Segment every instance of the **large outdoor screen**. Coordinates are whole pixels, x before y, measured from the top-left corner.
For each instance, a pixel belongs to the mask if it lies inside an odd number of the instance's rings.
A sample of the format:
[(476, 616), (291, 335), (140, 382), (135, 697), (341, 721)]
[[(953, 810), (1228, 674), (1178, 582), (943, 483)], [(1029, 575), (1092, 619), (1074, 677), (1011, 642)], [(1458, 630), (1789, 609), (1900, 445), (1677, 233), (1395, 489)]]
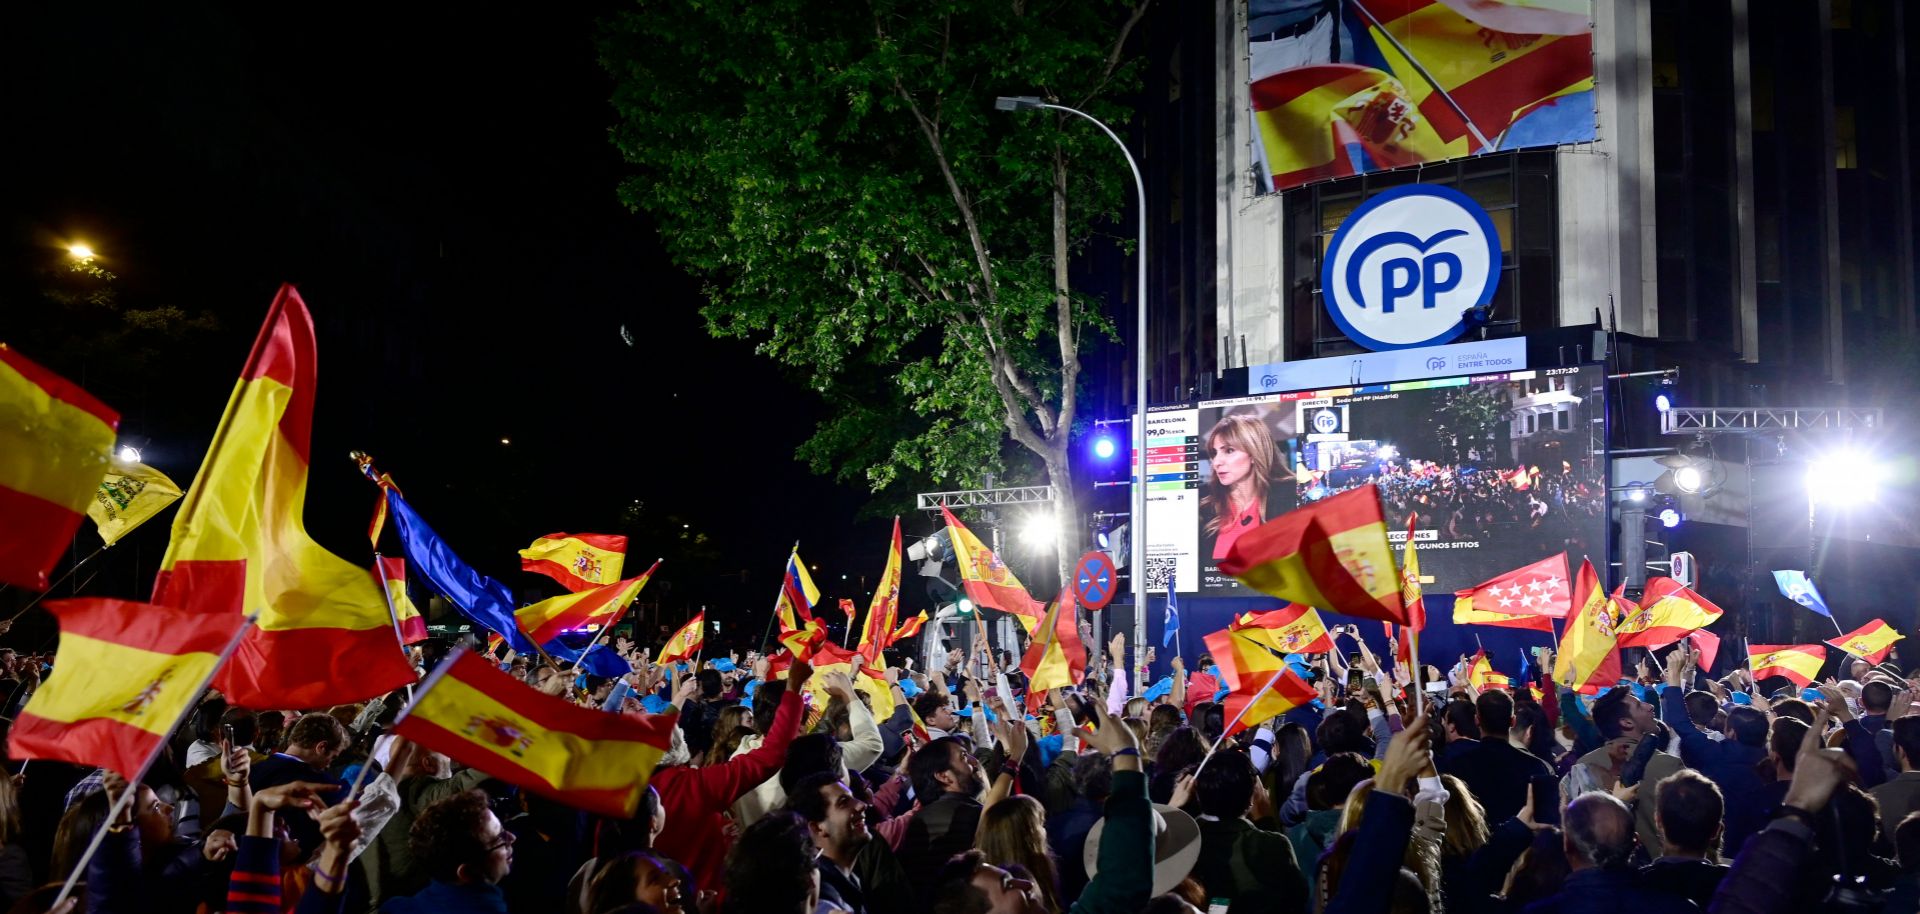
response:
[(1178, 592), (1225, 597), (1252, 593), (1217, 569), (1240, 535), (1296, 507), (1371, 482), (1381, 489), (1392, 541), (1403, 543), (1411, 513), (1427, 592), (1459, 590), (1562, 550), (1600, 562), (1607, 553), (1607, 476), (1604, 455), (1604, 371), (1592, 365), (1255, 396), (1152, 408), (1148, 414), (1146, 572), (1150, 589), (1164, 592), (1171, 577)]

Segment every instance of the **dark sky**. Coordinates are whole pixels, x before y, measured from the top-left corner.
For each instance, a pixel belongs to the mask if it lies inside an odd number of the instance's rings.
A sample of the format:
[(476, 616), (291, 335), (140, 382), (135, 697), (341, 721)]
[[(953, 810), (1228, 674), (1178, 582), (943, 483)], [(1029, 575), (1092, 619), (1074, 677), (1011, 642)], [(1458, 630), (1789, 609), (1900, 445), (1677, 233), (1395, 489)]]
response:
[[(866, 494), (813, 475), (791, 456), (817, 419), (820, 401), (738, 340), (712, 340), (698, 318), (699, 285), (668, 262), (649, 222), (619, 205), (614, 188), (626, 171), (605, 133), (614, 117), (591, 43), (592, 21), (615, 4), (392, 4), (313, 8), (186, 1), (182, 4), (36, 4), (10, 9), (2, 29), (9, 179), (1, 183), (0, 336), (25, 349), (35, 334), (87, 332), (46, 317), (36, 298), (69, 239), (96, 247), (126, 306), (211, 310), (222, 324), (130, 381), (88, 357), (48, 360), (124, 413), (123, 435), (148, 439), (147, 459), (185, 485), (191, 478), (275, 288), (283, 281), (299, 286), (318, 324), (321, 372), (308, 519), (318, 539), (354, 561), (369, 562), (362, 532), (373, 494), (345, 457), (350, 448), (369, 450), (468, 561), (521, 587), (554, 592), (516, 569), (515, 549), (552, 530), (614, 530), (623, 508), (641, 500), (652, 537), (705, 532), (713, 555), (676, 566), (672, 542), (658, 592), (673, 614), (681, 603), (712, 601), (717, 618), (763, 623), (786, 551), (797, 537), (832, 599), (841, 573), (876, 575), (884, 558), (885, 522), (853, 522)], [(144, 597), (165, 541), (164, 522), (131, 536), (131, 559), (118, 550), (89, 591)], [(909, 534), (929, 523), (908, 516)], [(81, 554), (98, 542), (82, 532)]]

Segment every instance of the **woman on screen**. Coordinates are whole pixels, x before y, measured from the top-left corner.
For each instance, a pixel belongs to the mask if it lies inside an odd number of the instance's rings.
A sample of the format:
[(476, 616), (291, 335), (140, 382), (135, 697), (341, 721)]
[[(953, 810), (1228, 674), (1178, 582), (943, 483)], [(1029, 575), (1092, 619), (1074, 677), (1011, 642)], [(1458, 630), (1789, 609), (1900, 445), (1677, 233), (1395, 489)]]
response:
[(1206, 437), (1206, 453), (1212, 468), (1213, 483), (1201, 503), (1212, 512), (1203, 529), (1204, 536), (1213, 540), (1211, 556), (1215, 562), (1225, 558), (1239, 537), (1265, 520), (1275, 451), (1272, 437), (1264, 421), (1256, 415), (1241, 413), (1223, 416)]

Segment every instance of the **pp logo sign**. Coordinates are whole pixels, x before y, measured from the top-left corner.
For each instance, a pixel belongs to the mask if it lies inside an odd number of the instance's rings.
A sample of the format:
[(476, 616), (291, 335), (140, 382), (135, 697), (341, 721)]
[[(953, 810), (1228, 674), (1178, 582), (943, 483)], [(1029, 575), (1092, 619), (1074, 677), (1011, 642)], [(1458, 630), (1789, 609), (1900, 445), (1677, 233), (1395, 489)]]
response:
[(1353, 341), (1375, 351), (1449, 343), (1466, 329), (1464, 311), (1490, 303), (1498, 285), (1503, 260), (1499, 238), (1486, 212), (1469, 197), (1449, 187), (1417, 184), (1397, 187), (1373, 196), (1348, 216), (1334, 236), (1324, 258), (1321, 281), (1326, 305), (1335, 323)]

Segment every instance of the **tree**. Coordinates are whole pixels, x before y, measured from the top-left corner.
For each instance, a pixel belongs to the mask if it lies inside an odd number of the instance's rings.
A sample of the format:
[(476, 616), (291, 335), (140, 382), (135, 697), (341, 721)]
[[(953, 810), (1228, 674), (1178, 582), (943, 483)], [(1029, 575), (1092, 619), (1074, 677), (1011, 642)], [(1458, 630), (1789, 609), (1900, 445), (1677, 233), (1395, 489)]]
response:
[[(1005, 466), (1007, 442), (1036, 458), (1055, 487), (1062, 578), (1080, 543), (1069, 453), (1077, 417), (1083, 335), (1114, 332), (1098, 305), (1069, 286), (1070, 263), (1120, 211), (1127, 171), (1106, 137), (1053, 111), (1008, 116), (992, 110), (995, 95), (1039, 93), (1119, 124), (1129, 112), (1113, 101), (1135, 88), (1137, 66), (1125, 49), (1150, 0), (1076, 0), (1044, 5), (1015, 0), (813, 3), (798, 0), (642, 0), (600, 28), (599, 59), (615, 79), (613, 141), (639, 172), (620, 186), (623, 203), (652, 213), (675, 260), (708, 281), (703, 314), (713, 334), (756, 339), (760, 353), (803, 371), (812, 387), (843, 408), (800, 451), (812, 466), (881, 490), (910, 474), (969, 487)], [(889, 390), (851, 397), (878, 377)]]

